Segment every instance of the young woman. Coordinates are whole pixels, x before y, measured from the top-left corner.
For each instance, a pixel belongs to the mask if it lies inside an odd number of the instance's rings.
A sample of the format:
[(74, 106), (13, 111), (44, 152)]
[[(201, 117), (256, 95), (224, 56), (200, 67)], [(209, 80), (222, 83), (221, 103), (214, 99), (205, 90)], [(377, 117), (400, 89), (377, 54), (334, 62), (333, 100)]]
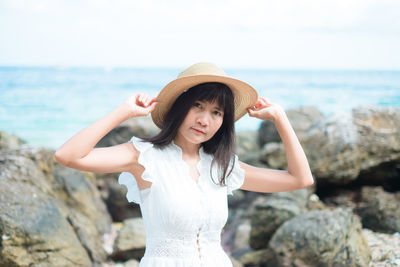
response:
[[(313, 184), (313, 178), (304, 152), (282, 107), (263, 97), (258, 98), (256, 91), (248, 84), (228, 76), (218, 67), (210, 63), (196, 63), (180, 73), (178, 77), (164, 87), (155, 99), (141, 93), (133, 95), (109, 114), (80, 131), (57, 150), (55, 156), (58, 162), (71, 168), (99, 173), (123, 172), (119, 177), (119, 183), (127, 187), (127, 200), (140, 204), (146, 231), (146, 252), (140, 263), (141, 267), (160, 266), (166, 267), (185, 266), (231, 267), (232, 263), (221, 247), (220, 236), (228, 217), (227, 195), (239, 188), (245, 190), (259, 192), (276, 192), (294, 190), (307, 187)], [(288, 170), (278, 170), (254, 167), (239, 161), (235, 151), (235, 137), (234, 122), (246, 114), (264, 120), (272, 120), (275, 124), (286, 149)], [(106, 148), (94, 148), (97, 142), (121, 122), (132, 117), (145, 116), (151, 113), (153, 121), (161, 130), (156, 136), (149, 138), (132, 137), (130, 142)]]

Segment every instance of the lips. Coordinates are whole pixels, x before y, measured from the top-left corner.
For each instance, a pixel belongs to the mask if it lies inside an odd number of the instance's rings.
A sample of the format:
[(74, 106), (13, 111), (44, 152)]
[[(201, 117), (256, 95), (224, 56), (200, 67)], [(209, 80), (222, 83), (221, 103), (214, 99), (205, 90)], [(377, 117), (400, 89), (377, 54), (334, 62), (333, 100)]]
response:
[(199, 133), (205, 134), (204, 133), (204, 132), (195, 128), (192, 128), (193, 130)]

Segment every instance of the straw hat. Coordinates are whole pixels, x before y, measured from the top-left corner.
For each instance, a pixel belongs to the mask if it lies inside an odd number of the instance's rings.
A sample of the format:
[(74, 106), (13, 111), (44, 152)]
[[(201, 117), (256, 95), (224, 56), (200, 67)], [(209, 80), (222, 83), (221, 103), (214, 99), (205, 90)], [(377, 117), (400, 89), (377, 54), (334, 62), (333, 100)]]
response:
[(174, 102), (181, 93), (192, 87), (201, 83), (210, 82), (218, 82), (223, 83), (230, 87), (234, 95), (235, 114), (234, 119), (236, 121), (246, 114), (248, 107), (253, 107), (258, 98), (258, 95), (255, 89), (250, 85), (244, 82), (234, 78), (228, 77), (224, 71), (214, 64), (201, 62), (203, 63), (197, 63), (189, 67), (181, 72), (176, 79), (168, 83), (160, 92), (157, 97), (158, 104), (151, 113), (152, 118), (155, 124), (161, 129), (163, 124), (164, 118)]

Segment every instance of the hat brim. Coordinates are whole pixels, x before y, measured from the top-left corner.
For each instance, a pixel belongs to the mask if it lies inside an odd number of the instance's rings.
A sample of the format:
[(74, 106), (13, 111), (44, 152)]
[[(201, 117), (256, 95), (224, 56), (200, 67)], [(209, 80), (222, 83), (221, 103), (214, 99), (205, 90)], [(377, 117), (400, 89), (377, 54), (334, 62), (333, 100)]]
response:
[(189, 76), (178, 78), (168, 83), (160, 92), (157, 97), (157, 101), (158, 103), (156, 107), (151, 113), (153, 122), (161, 129), (163, 125), (164, 118), (178, 96), (184, 91), (198, 84), (208, 82), (218, 82), (223, 83), (230, 87), (234, 95), (235, 114), (234, 119), (236, 121), (246, 114), (248, 108), (254, 106), (258, 98), (257, 91), (249, 84), (237, 79), (225, 76), (213, 75), (192, 75), (194, 76)]

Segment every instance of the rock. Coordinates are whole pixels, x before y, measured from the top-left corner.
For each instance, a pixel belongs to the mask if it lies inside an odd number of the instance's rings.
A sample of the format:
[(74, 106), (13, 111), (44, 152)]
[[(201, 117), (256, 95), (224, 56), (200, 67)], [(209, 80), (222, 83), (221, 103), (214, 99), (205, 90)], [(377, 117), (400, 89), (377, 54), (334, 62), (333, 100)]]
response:
[[(353, 211), (356, 207), (358, 202), (359, 202), (360, 195), (359, 190), (358, 188), (348, 188), (338, 187), (336, 188), (332, 186), (326, 191), (329, 191), (326, 196), (324, 196), (323, 200), (325, 205), (327, 206), (334, 207), (342, 207), (351, 208)], [(324, 195), (324, 193), (320, 191), (320, 194)]]
[(236, 143), (237, 147), (236, 148), (236, 152), (239, 156), (245, 153), (252, 152), (259, 150), (260, 147), (258, 145), (256, 140), (258, 135), (257, 131), (237, 131), (236, 134)]
[(132, 219), (127, 219), (123, 222), (123, 226), (118, 233), (117, 237), (114, 244), (113, 253), (111, 257), (115, 260), (141, 259), (144, 255), (146, 243), (146, 238), (144, 224), (142, 218), (130, 218)]
[[(114, 221), (122, 221), (128, 218), (141, 216), (139, 205), (133, 203), (129, 203), (126, 198), (126, 187), (118, 184), (118, 177), (121, 173), (111, 173), (107, 174), (95, 174), (97, 186), (101, 188), (102, 196), (107, 206)], [(112, 130), (97, 143), (96, 147), (106, 147), (121, 144), (129, 141), (132, 136), (147, 137), (157, 134), (159, 130), (150, 117), (137, 117), (130, 119), (123, 122)]]
[(278, 229), (270, 240), (269, 247), (274, 253), (278, 266), (367, 266), (371, 260), (371, 252), (365, 238), (362, 234), (361, 224), (358, 218), (352, 214), (351, 209), (345, 209), (340, 208), (330, 211), (314, 210), (287, 221)]
[(97, 185), (101, 187), (103, 192), (103, 199), (106, 199), (106, 203), (110, 214), (114, 222), (121, 222), (128, 218), (141, 217), (140, 206), (135, 203), (128, 202), (126, 196), (126, 192), (127, 188), (125, 186), (121, 186), (118, 182), (118, 174), (113, 174), (113, 176), (107, 177), (103, 177), (103, 179), (97, 179)]
[(245, 195), (241, 196), (241, 201), (238, 201), (236, 206), (232, 207), (230, 200), (228, 197), (229, 205), (229, 215), (226, 223), (222, 230), (221, 237), (221, 244), (225, 251), (230, 255), (237, 259), (241, 257), (245, 253), (249, 252), (249, 250), (253, 250), (249, 246), (248, 240), (250, 235), (249, 231), (243, 230), (241, 233), (241, 237), (238, 233), (238, 228), (248, 228), (250, 225), (251, 217), (254, 212), (257, 201), (259, 201), (265, 197), (264, 194), (257, 193), (255, 192), (247, 191)]
[(243, 264), (239, 261), (237, 261), (237, 260), (233, 258), (233, 260), (231, 257), (230, 259), (232, 262), (233, 267), (243, 267)]
[(325, 204), (319, 199), (318, 195), (314, 194), (311, 194), (309, 197), (308, 202), (306, 206), (307, 210), (311, 211), (312, 210), (326, 210), (327, 208)]
[[(286, 113), (289, 120), (299, 139), (303, 139), (306, 137), (308, 128), (315, 122), (324, 118), (323, 114), (314, 106), (302, 106), (297, 108), (288, 110)], [(258, 145), (261, 147), (268, 143), (273, 142), (281, 142), (281, 139), (275, 125), (272, 121), (267, 120), (267, 121), (262, 122), (258, 133)]]
[(26, 141), (25, 141), (14, 134), (8, 134), (4, 131), (0, 131), (0, 149), (17, 149), (20, 145), (25, 144), (26, 144)]
[(251, 224), (250, 220), (244, 220), (237, 228), (235, 233), (233, 249), (243, 248), (243, 244), (249, 245), (249, 240), (251, 229)]
[(386, 233), (391, 233), (400, 232), (400, 192), (394, 193), (385, 192), (381, 187), (376, 187), (364, 186), (361, 191), (361, 203), (355, 208), (355, 212), (362, 218), (363, 227), (376, 231)]
[[(109, 232), (111, 227), (111, 219), (95, 185), (94, 175), (91, 173), (83, 173), (79, 171), (67, 168), (63, 166), (54, 167), (54, 175), (55, 179), (52, 185), (53, 189), (57, 194), (56, 198), (59, 206), (62, 210), (67, 219), (73, 227), (82, 244), (88, 252), (93, 262), (99, 264), (106, 259), (106, 253), (103, 247), (101, 236), (105, 233)], [(56, 191), (63, 187), (63, 191)]]
[(400, 191), (400, 161), (395, 161), (390, 161), (379, 164), (366, 170), (362, 170), (359, 175), (357, 179), (364, 184), (373, 185), (381, 185), (385, 190), (390, 191)]
[(133, 260), (126, 261), (124, 266), (127, 267), (139, 267), (139, 262), (137, 260), (131, 259)]
[(125, 262), (111, 262), (113, 261), (106, 262), (102, 264), (102, 267), (139, 267), (139, 261), (132, 259)]
[(370, 266), (400, 266), (400, 233), (396, 233), (392, 235), (381, 233), (377, 233), (370, 230), (366, 228), (362, 228), (362, 232), (366, 239), (371, 249), (372, 256), (372, 260)]
[[(111, 226), (111, 230), (109, 233), (103, 234), (102, 238), (103, 242), (103, 246), (105, 250), (107, 252), (108, 260), (111, 254), (112, 256), (114, 243), (118, 233), (122, 226), (123, 226), (122, 223), (117, 222), (113, 222)], [(102, 265), (107, 264), (107, 262), (103, 262)]]
[(269, 248), (265, 248), (259, 250), (247, 253), (240, 258), (240, 262), (245, 266), (269, 266), (273, 267), (274, 266), (279, 266), (277, 265), (273, 265), (276, 264), (274, 255), (273, 251)]
[(257, 135), (258, 135), (257, 131), (239, 131), (237, 132), (236, 133), (236, 153), (241, 161), (252, 165), (261, 167), (262, 165), (263, 164), (259, 161), (260, 155), (260, 148), (257, 143)]
[(255, 210), (253, 214), (251, 222), (250, 245), (251, 249), (256, 249), (267, 248), (270, 239), (278, 228), (286, 221), (307, 211), (306, 207), (310, 192), (309, 187), (304, 189), (286, 192), (272, 193), (266, 197), (255, 206)]
[(120, 144), (126, 142), (130, 140), (132, 136), (145, 137), (156, 135), (160, 131), (157, 127), (153, 122), (150, 117), (136, 117), (127, 120), (123, 122), (118, 126), (113, 129), (99, 141), (96, 147), (106, 147)]
[(285, 148), (283, 144), (283, 143), (272, 142), (264, 145), (262, 149), (259, 154), (260, 155), (260, 159), (259, 159), (263, 164), (269, 168), (287, 170), (288, 168), (286, 155)]
[[(363, 106), (352, 109), (351, 113), (344, 112), (334, 114), (327, 118), (314, 122), (307, 130), (306, 137), (299, 139), (307, 157), (313, 174), (320, 185), (336, 184), (341, 185), (348, 184), (358, 178), (375, 182), (384, 183), (386, 179), (391, 179), (387, 184), (397, 186), (394, 190), (398, 190), (400, 186), (398, 179), (400, 171), (400, 109), (393, 107)], [(267, 145), (262, 149), (260, 161), (266, 163), (269, 168), (287, 169), (284, 147), (281, 143), (273, 143), (272, 147)]]
[(91, 266), (91, 260), (87, 250), (82, 245), (73, 227), (61, 211), (52, 195), (52, 190), (44, 174), (36, 164), (30, 159), (3, 149), (0, 153), (0, 233), (2, 237), (0, 241), (0, 266), (37, 266), (41, 265), (52, 266), (67, 266), (72, 264), (76, 266)]
[[(0, 194), (1, 198), (0, 209), (0, 232), (6, 233), (9, 237), (8, 241), (2, 243), (3, 251), (12, 256), (18, 266), (29, 262), (34, 265), (47, 264), (54, 266), (68, 265), (72, 262), (84, 266), (100, 264), (107, 257), (102, 245), (101, 235), (109, 231), (111, 220), (94, 183), (94, 175), (85, 173), (60, 166), (54, 159), (54, 151), (22, 145), (18, 150), (0, 150)], [(21, 237), (20, 231), (31, 246), (19, 241)], [(0, 255), (0, 259), (9, 260)], [(18, 252), (8, 252), (14, 249)], [(22, 258), (24, 262), (19, 262)]]

